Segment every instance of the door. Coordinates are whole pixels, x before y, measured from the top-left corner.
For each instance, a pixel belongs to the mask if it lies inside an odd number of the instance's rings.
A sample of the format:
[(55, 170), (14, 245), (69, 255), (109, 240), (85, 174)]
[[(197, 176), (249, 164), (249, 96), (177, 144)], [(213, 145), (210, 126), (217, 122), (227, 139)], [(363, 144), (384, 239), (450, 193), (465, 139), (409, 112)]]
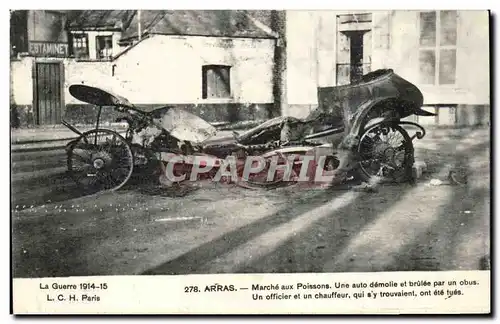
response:
[(337, 40), (338, 40), (337, 45), (337, 68), (336, 75), (337, 85), (345, 85), (350, 83), (350, 55), (351, 57), (350, 51), (351, 43), (350, 38), (344, 33), (338, 33)]
[(348, 31), (339, 33), (338, 38), (337, 67), (337, 85), (343, 85), (359, 81), (362, 76), (370, 72), (371, 58), (371, 31), (362, 30), (364, 31)]
[(63, 66), (61, 62), (55, 62), (45, 63), (35, 63), (34, 76), (35, 117), (37, 125), (52, 125), (60, 123), (61, 121), (63, 109), (62, 84)]
[(337, 16), (337, 85), (343, 85), (357, 82), (365, 74), (369, 72), (371, 67), (372, 27), (372, 20), (370, 12), (365, 14), (350, 14)]
[(359, 81), (363, 74), (363, 68), (364, 46), (363, 38), (364, 31), (355, 32), (350, 32), (348, 36), (349, 36), (351, 40), (350, 53), (350, 83), (354, 83)]
[(372, 46), (372, 32), (373, 31), (369, 30), (363, 34), (363, 47), (362, 68), (362, 73), (363, 75), (368, 73), (371, 72), (371, 68)]

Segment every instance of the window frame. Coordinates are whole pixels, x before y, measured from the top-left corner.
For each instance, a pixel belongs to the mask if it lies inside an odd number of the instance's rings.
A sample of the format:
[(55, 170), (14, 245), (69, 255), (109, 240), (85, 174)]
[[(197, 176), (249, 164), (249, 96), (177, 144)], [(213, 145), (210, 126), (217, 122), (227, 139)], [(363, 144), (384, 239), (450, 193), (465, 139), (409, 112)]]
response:
[[(71, 51), (70, 56), (75, 58), (78, 59), (89, 59), (90, 57), (89, 37), (88, 33), (82, 32), (73, 32), (75, 33), (71, 33)], [(84, 39), (84, 42), (86, 50), (86, 55), (84, 56), (80, 56), (76, 54), (75, 50), (78, 50), (84, 47), (77, 47), (75, 42), (77, 38), (81, 38)]]
[[(207, 101), (229, 101), (233, 99), (233, 89), (231, 80), (232, 80), (231, 73), (232, 69), (232, 65), (222, 64), (204, 64), (201, 68), (202, 80), (201, 99)], [(208, 91), (209, 87), (208, 80), (208, 71), (215, 69), (226, 69), (228, 77), (228, 92), (227, 96), (221, 97), (210, 97)]]
[[(419, 84), (426, 86), (453, 87), (457, 86), (457, 57), (459, 38), (458, 28), (459, 28), (459, 10), (427, 10), (425, 11), (418, 11), (417, 15), (417, 29), (418, 35), (417, 39), (418, 49), (418, 66)], [(455, 13), (456, 17), (456, 23), (455, 27), (456, 37), (454, 45), (441, 45), (441, 31), (442, 27), (441, 22), (441, 12), (445, 11), (451, 11)], [(440, 72), (441, 54), (441, 50), (455, 50), (455, 74), (453, 83), (440, 83)], [(421, 30), (422, 26), (421, 15), (423, 13), (435, 13), (436, 15), (435, 43), (433, 46), (421, 45)], [(420, 69), (420, 59), (422, 51), (433, 51), (435, 59), (434, 66), (435, 64), (434, 73), (434, 79), (433, 83), (421, 83), (421, 79), (422, 77)]]
[[(111, 35), (96, 35), (95, 38), (95, 43), (96, 59), (98, 60), (102, 60), (106, 61), (107, 60), (111, 60), (113, 57), (113, 34), (109, 34)], [(104, 49), (102, 48), (100, 48), (99, 40), (101, 39), (105, 39), (108, 38), (110, 39), (111, 47), (107, 50), (109, 50), (109, 56), (101, 57), (99, 52)]]

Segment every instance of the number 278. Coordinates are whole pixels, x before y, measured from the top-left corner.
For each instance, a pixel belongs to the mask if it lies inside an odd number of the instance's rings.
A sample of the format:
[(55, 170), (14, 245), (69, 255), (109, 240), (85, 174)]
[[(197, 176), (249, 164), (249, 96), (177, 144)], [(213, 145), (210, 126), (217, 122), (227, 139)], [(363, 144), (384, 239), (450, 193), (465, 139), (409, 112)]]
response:
[(195, 292), (199, 292), (199, 288), (196, 286), (185, 286), (184, 288), (184, 292), (187, 293)]

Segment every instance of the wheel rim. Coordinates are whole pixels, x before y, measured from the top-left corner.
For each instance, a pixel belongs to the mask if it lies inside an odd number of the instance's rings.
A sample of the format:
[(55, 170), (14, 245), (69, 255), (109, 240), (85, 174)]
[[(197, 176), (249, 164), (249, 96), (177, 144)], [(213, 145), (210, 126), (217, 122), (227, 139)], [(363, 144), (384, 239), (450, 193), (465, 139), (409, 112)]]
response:
[(408, 169), (412, 165), (413, 148), (411, 140), (405, 130), (398, 125), (390, 124), (380, 124), (372, 127), (365, 132), (362, 136), (358, 147), (358, 151), (360, 160), (359, 164), (362, 171), (369, 177), (377, 177), (383, 179), (397, 180), (406, 176)]
[(116, 190), (120, 188), (127, 182), (131, 175), (133, 170), (134, 158), (130, 147), (124, 138), (119, 134), (109, 130), (93, 130), (86, 133), (77, 140), (72, 146), (68, 154), (68, 168), (73, 179), (79, 184), (89, 189), (108, 190)]

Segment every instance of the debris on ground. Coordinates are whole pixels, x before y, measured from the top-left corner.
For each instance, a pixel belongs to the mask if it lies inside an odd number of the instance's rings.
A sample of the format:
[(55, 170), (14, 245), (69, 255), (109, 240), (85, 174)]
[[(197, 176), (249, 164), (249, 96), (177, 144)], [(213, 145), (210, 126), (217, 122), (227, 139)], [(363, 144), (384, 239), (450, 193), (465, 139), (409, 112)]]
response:
[(453, 185), (466, 185), (467, 183), (467, 174), (466, 174), (461, 170), (455, 169), (457, 170), (450, 170), (449, 172), (446, 180), (443, 180), (435, 178), (431, 179), (429, 183), (427, 184), (430, 186)]
[(456, 170), (452, 170), (449, 172), (448, 179), (452, 185), (463, 185), (467, 184), (467, 180), (468, 180), (467, 174), (463, 174), (463, 172), (460, 172)]
[(444, 182), (439, 179), (431, 179), (429, 183), (432, 186), (439, 186), (443, 184), (443, 183)]
[(374, 186), (376, 185), (365, 183), (367, 182), (363, 182), (362, 184), (354, 186), (352, 188), (353, 191), (364, 192), (369, 192), (373, 193), (378, 192), (378, 189)]
[(425, 173), (427, 170), (427, 164), (423, 161), (415, 161), (415, 162), (412, 167), (412, 174), (414, 179), (418, 179), (422, 177), (423, 173)]

